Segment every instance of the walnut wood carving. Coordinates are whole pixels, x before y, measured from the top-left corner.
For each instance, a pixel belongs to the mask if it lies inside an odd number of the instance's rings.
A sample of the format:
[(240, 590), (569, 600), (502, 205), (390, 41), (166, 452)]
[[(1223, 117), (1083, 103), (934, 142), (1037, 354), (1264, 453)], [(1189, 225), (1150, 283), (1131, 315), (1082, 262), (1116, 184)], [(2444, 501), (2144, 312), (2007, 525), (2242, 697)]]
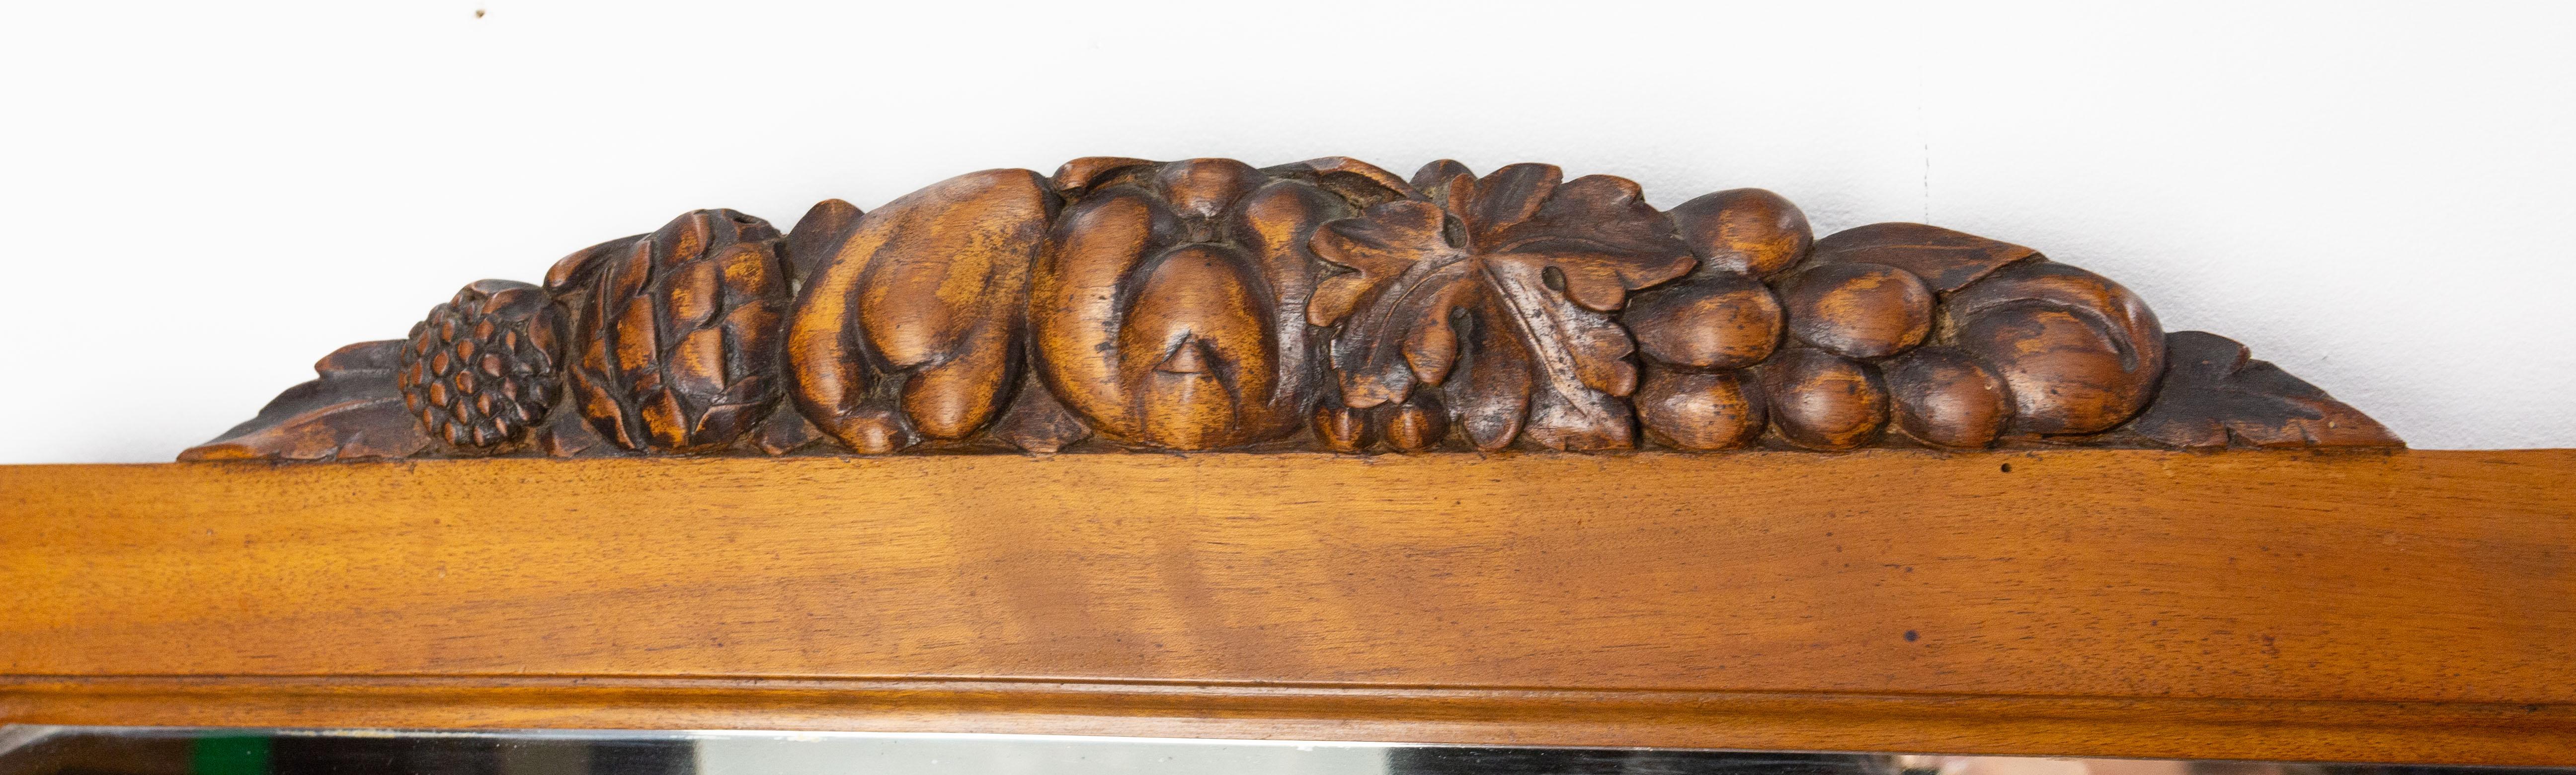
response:
[(288, 390), (253, 419), (181, 459), (342, 459), (421, 456), (1309, 449), (1344, 452), (1921, 447), (2398, 447), (2380, 424), (2214, 334), (2165, 331), (2143, 300), (2111, 280), (2008, 243), (1920, 224), (1884, 222), (1817, 238), (1795, 205), (1758, 188), (1714, 192), (1659, 213), (1631, 180), (1597, 175), (1567, 179), (1554, 165), (1513, 164), (1480, 176), (1453, 160), (1430, 163), (1408, 179), (1351, 158), (1327, 158), (1259, 170), (1238, 161), (1083, 158), (1053, 174), (998, 169), (951, 178), (867, 212), (835, 199), (816, 206), (789, 233), (730, 209), (689, 212), (654, 232), (592, 246), (560, 260), (540, 287), (498, 280), (471, 284), (401, 340), (351, 345), (317, 363), (320, 379)]

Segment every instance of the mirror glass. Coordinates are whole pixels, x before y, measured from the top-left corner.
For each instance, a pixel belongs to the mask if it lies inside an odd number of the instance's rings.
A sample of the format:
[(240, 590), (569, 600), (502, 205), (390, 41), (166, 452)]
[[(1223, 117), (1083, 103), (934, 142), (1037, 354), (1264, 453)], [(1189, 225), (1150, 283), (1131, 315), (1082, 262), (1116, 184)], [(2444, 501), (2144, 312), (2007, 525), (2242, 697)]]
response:
[(1689, 775), (1708, 772), (1730, 775), (2434, 775), (2440, 773), (2576, 773), (2576, 769), (2422, 767), (2375, 765), (1637, 749), (1509, 748), (1351, 743), (951, 734), (561, 731), (441, 732), (437, 731), (217, 729), (33, 726), (0, 727), (0, 775), (1271, 775)]

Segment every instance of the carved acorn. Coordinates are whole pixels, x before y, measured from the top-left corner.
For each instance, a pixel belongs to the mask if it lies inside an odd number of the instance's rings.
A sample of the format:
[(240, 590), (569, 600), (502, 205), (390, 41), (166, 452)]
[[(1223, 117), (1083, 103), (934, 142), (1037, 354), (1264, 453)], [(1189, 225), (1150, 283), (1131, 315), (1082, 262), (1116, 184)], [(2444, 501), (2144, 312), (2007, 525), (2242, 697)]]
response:
[(419, 421), (422, 432), (461, 453), (484, 454), (505, 450), (524, 442), (558, 397), (561, 323), (545, 292), (537, 286), (507, 280), (485, 280), (468, 285), (413, 326), (400, 354), (397, 382), (407, 408)]
[(567, 256), (548, 272), (546, 284), (572, 318), (575, 352), (568, 381), (579, 411), (603, 437), (626, 449), (694, 453), (724, 449), (767, 417), (779, 398), (778, 355), (781, 316), (789, 301), (789, 280), (779, 254), (780, 233), (764, 220), (728, 209), (687, 212), (655, 232), (608, 242)]
[[(1304, 427), (1316, 405), (1320, 343), (1307, 326), (1307, 308), (1323, 266), (1308, 245), (1317, 225), (1371, 202), (1401, 197), (1402, 182), (1379, 169), (1346, 159), (1324, 159), (1260, 171), (1234, 160), (1202, 159), (1163, 163), (1120, 158), (1085, 158), (1069, 163), (1054, 176), (1057, 188), (1070, 200), (1045, 244), (1029, 303), (1034, 368), (1046, 389), (1100, 434), (1118, 442), (1175, 449), (1212, 449), (1275, 439)], [(1345, 447), (1364, 446), (1366, 423), (1347, 417)], [(1434, 431), (1415, 417), (1407, 432), (1417, 437)]]
[(820, 257), (791, 313), (786, 345), (790, 391), (803, 416), (852, 450), (865, 453), (891, 452), (926, 439), (966, 439), (995, 422), (1018, 385), (1030, 270), (1059, 202), (1041, 177), (1029, 170), (990, 170), (950, 178), (853, 218), (824, 218), (816, 227), (801, 223), (791, 242)]

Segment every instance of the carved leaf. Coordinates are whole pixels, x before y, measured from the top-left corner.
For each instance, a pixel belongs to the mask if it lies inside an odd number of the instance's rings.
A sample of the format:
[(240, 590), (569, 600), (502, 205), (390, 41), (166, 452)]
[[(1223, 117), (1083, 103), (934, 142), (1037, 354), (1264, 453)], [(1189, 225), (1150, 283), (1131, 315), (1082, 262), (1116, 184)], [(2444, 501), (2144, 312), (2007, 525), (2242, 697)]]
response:
[[(1328, 222), (1313, 241), (1317, 256), (1353, 271), (1325, 279), (1308, 311), (1311, 323), (1342, 326), (1331, 349), (1346, 405), (1360, 409), (1401, 401), (1419, 384), (1442, 385), (1460, 358), (1459, 320), (1472, 319), (1489, 335), (1508, 334), (1518, 347), (1488, 347), (1487, 370), (1520, 359), (1536, 389), (1527, 395), (1526, 433), (1537, 443), (1559, 449), (1609, 448), (1632, 444), (1625, 397), (1638, 381), (1627, 333), (1606, 313), (1620, 309), (1629, 292), (1679, 277), (1696, 261), (1665, 219), (1644, 201), (1633, 181), (1597, 175), (1560, 183), (1561, 172), (1551, 165), (1513, 164), (1480, 181), (1453, 161), (1429, 165), (1415, 180), (1426, 199), (1396, 200), (1372, 206), (1359, 216)], [(1451, 395), (1469, 433), (1499, 431), (1504, 424), (1490, 414), (1520, 403), (1507, 394), (1516, 381), (1479, 373), (1479, 389), (1505, 393)], [(1485, 449), (1510, 443), (1506, 437), (1478, 442)], [(1486, 417), (1467, 415), (1462, 407), (1477, 407)]]
[(1019, 390), (1013, 403), (996, 423), (993, 432), (994, 437), (1028, 452), (1045, 454), (1057, 452), (1089, 436), (1091, 431), (1078, 417), (1068, 410), (1030, 376), (1024, 379), (1030, 383)]
[(823, 434), (789, 404), (782, 404), (751, 434), (751, 443), (754, 448), (771, 456), (785, 455), (802, 449), (824, 438)]
[(548, 456), (561, 458), (603, 456), (623, 452), (598, 434), (597, 430), (588, 419), (577, 412), (557, 411), (533, 435), (533, 446)]
[(2249, 349), (2236, 341), (2203, 331), (2174, 332), (2166, 337), (2167, 368), (2156, 400), (2129, 428), (2158, 443), (2185, 448), (2224, 447), (2234, 440), (2256, 447), (2401, 447), (2404, 443), (2377, 422), (2272, 364), (2250, 359)]
[(1475, 289), (1478, 312), (1463, 317), (1468, 329), (1462, 340), (1464, 355), (1454, 375), (1441, 386), (1447, 405), (1452, 408), (1467, 442), (1479, 450), (1497, 450), (1509, 446), (1520, 434), (1527, 421), (1535, 379), (1531, 353), (1524, 340), (1513, 328), (1495, 323), (1507, 315), (1482, 287)]
[(236, 426), (214, 440), (181, 452), (181, 461), (265, 459), (315, 460), (406, 457), (420, 452), (432, 444), (406, 408), (395, 377), (406, 340), (388, 340), (347, 345), (315, 363), (318, 378), (282, 392), (253, 419)]
[(1815, 263), (1856, 262), (1884, 265), (1906, 270), (1923, 279), (1933, 290), (1945, 294), (1964, 288), (2000, 268), (2039, 257), (2038, 252), (2030, 248), (1926, 224), (1891, 222), (1866, 225), (1838, 232), (1814, 243), (1811, 254)]
[(1333, 344), (1333, 365), (1339, 375), (1345, 406), (1365, 408), (1398, 401), (1410, 393), (1417, 379), (1439, 385), (1456, 359), (1456, 334), (1451, 328), (1451, 315), (1481, 287), (1468, 251), (1443, 240), (1443, 211), (1426, 201), (1402, 200), (1371, 206), (1362, 216), (1327, 222), (1314, 236), (1315, 253), (1324, 260), (1354, 271), (1325, 278), (1309, 308), (1309, 322), (1323, 326), (1342, 325)]

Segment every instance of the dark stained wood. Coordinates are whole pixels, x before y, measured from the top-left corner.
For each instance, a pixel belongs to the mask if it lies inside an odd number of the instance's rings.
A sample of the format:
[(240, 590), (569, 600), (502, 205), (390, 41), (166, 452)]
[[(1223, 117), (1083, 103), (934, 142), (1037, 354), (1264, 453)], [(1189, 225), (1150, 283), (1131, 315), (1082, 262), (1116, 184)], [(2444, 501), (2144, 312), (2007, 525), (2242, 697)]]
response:
[(1851, 358), (1872, 359), (1900, 353), (1919, 345), (1930, 334), (1935, 300), (1929, 288), (1913, 274), (1892, 267), (1856, 262), (1840, 262), (1816, 265), (1788, 279), (1780, 289), (1789, 333), (1810, 346)]
[(1025, 337), (1020, 308), (1028, 303), (1030, 267), (1054, 208), (1054, 196), (1036, 174), (1020, 170), (991, 170), (958, 176), (902, 198), (846, 223), (828, 217), (814, 226), (825, 235), (791, 235), (790, 241), (833, 246), (802, 286), (785, 331), (785, 373), (796, 408), (848, 450), (877, 453), (899, 450), (925, 439), (953, 440), (976, 434), (1000, 416), (1019, 381), (1020, 353)]
[(1973, 449), (1992, 445), (2011, 419), (2012, 399), (2002, 379), (1970, 355), (1949, 347), (1920, 348), (1887, 364), (1881, 375), (1891, 397), (1894, 429), (1919, 442), (1934, 447)]
[(2249, 349), (2236, 341), (2203, 332), (2177, 332), (2166, 336), (2169, 367), (2154, 404), (2133, 424), (2136, 432), (2168, 445), (2186, 448), (2221, 448), (2233, 443), (2263, 447), (2348, 446), (2391, 445), (2397, 440), (2384, 426), (2270, 363), (2251, 359)]
[[(2117, 283), (2012, 244), (1922, 224), (1873, 224), (1817, 239), (1801, 210), (1775, 193), (1751, 188), (1716, 191), (1660, 213), (1632, 180), (1523, 163), (1479, 175), (1451, 159), (1425, 164), (1409, 180), (1357, 159), (1330, 157), (1260, 169), (1231, 159), (1083, 158), (1055, 171), (984, 170), (936, 183), (869, 212), (837, 199), (815, 205), (788, 235), (734, 210), (695, 210), (655, 232), (595, 245), (558, 261), (540, 295), (502, 280), (477, 283), (417, 327), (398, 375), (375, 367), (374, 349), (345, 350), (249, 422), (181, 458), (313, 460), (467, 456), (738, 455), (1255, 450), (1439, 451), (1927, 447), (2399, 447), (2393, 434), (2312, 386), (2214, 344), (2181, 375), (2168, 375), (2164, 331), (2146, 304)], [(2183, 396), (2140, 419), (2167, 381)], [(1744, 438), (1766, 405), (1777, 433)], [(1895, 369), (1894, 434), (1880, 372)], [(1671, 376), (1638, 395), (1645, 366)], [(482, 314), (479, 293), (515, 299)], [(476, 371), (498, 347), (519, 357)]]
[(1312, 241), (1315, 253), (1329, 263), (1352, 270), (1323, 279), (1308, 309), (1309, 323), (1339, 327), (1331, 346), (1344, 404), (1360, 409), (1402, 401), (1418, 389), (1441, 387), (1475, 449), (1500, 449), (1518, 440), (1556, 450), (1601, 450), (1634, 447), (1629, 396), (1638, 382), (1631, 338), (1610, 314), (1624, 307), (1629, 293), (1680, 277), (1697, 262), (1666, 218), (1644, 202), (1637, 183), (1597, 174), (1568, 181), (1555, 165), (1510, 164), (1480, 179), (1455, 162), (1436, 162), (1416, 177), (1437, 180), (1415, 198), (1374, 205), (1358, 216), (1322, 224)]
[(1944, 299), (1941, 344), (1952, 345), (1981, 361), (2003, 379), (2016, 404), (2010, 428), (2029, 435), (2064, 436), (2099, 433), (2118, 427), (2145, 407), (2165, 370), (2163, 329), (2145, 302), (2115, 282), (2079, 268), (2057, 263), (2027, 262), (2002, 269)]
[(1345, 457), (1320, 454), (941, 456), (585, 460), (497, 459), (322, 465), (0, 466), (0, 722), (287, 725), (881, 729), (2576, 765), (2576, 451), (2344, 453), (2069, 451), (1956, 454), (1913, 452)]
[(1812, 257), (1818, 263), (1856, 262), (1892, 266), (1919, 276), (1934, 290), (1944, 294), (1954, 293), (1973, 284), (1999, 268), (2040, 258), (2039, 253), (2030, 248), (1924, 224), (1908, 223), (1880, 223), (1857, 227), (1827, 236), (1813, 246)]
[(1760, 436), (1767, 424), (1763, 393), (1740, 372), (1694, 373), (1650, 366), (1635, 401), (1644, 433), (1658, 445), (1685, 450), (1721, 450), (1747, 446)]
[(1318, 223), (1351, 213), (1352, 204), (1312, 182), (1278, 179), (1235, 160), (1203, 159), (1154, 164), (1127, 159), (1081, 159), (1066, 165), (1055, 177), (1072, 197), (1039, 254), (1035, 290), (1026, 311), (1032, 329), (1031, 366), (1054, 397), (1106, 440), (1149, 447), (1191, 449), (1232, 447), (1272, 440), (1297, 432), (1313, 420), (1323, 379), (1314, 331), (1304, 323), (1305, 305), (1324, 269), (1305, 242)]
[(547, 417), (561, 394), (564, 327), (551, 300), (538, 286), (502, 280), (484, 280), (466, 286), (448, 303), (434, 308), (427, 319), (413, 327), (401, 352), (397, 380), (407, 412), (420, 420), (419, 429), (458, 452), (489, 454), (521, 446)]
[(260, 410), (257, 415), (208, 442), (181, 452), (180, 460), (335, 459), (402, 458), (420, 454), (434, 443), (408, 408), (400, 384), (406, 340), (384, 340), (349, 344), (319, 359), (314, 366), (318, 378), (287, 389)]
[(1716, 274), (1662, 286), (1639, 294), (1620, 318), (1636, 338), (1641, 356), (1658, 363), (1697, 370), (1742, 368), (1762, 363), (1774, 353), (1781, 338), (1785, 314), (1773, 290), (1758, 281), (1744, 277)]
[(1819, 350), (1801, 348), (1788, 351), (1761, 368), (1761, 389), (1773, 430), (1780, 438), (1797, 447), (1828, 451), (1856, 449), (1876, 441), (1884, 431), (1889, 415), (1887, 394), (1873, 366)]
[(570, 400), (599, 435), (622, 449), (690, 453), (726, 450), (765, 420), (781, 396), (778, 343), (792, 283), (779, 250), (784, 237), (766, 221), (729, 209), (687, 212), (654, 232), (596, 246), (563, 258), (547, 274), (546, 287), (572, 322), (574, 346), (566, 355)]
[(1699, 274), (1727, 274), (1759, 281), (1804, 261), (1814, 243), (1813, 232), (1803, 212), (1785, 198), (1767, 190), (1747, 188), (1715, 192), (1692, 199), (1669, 212), (1677, 234), (1700, 260)]

